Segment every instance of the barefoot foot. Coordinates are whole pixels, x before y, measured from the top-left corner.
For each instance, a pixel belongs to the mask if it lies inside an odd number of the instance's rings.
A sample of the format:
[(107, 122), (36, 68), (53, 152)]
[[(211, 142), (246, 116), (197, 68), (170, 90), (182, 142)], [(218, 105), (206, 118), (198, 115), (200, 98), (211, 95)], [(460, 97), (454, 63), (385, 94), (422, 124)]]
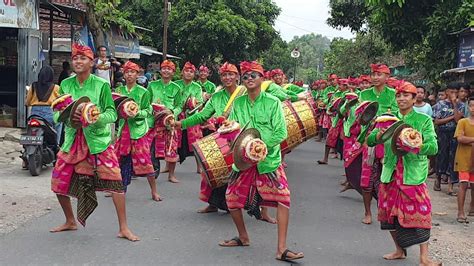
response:
[(404, 250), (398, 250), (394, 252), (385, 255), (382, 257), (386, 260), (392, 260), (405, 259), (406, 257), (403, 251)]
[(172, 183), (180, 183), (180, 181), (174, 176), (172, 176), (168, 178), (168, 181)]
[(158, 202), (163, 200), (159, 194), (157, 193), (153, 194), (152, 195), (152, 200), (156, 201)]
[(259, 220), (266, 222), (267, 222), (271, 224), (275, 224), (277, 223), (276, 219), (273, 218), (268, 215), (262, 215), (262, 218)]
[(122, 230), (118, 233), (117, 237), (126, 239), (133, 242), (138, 241), (140, 240), (138, 236), (134, 235), (128, 228), (123, 230)]
[(68, 222), (62, 225), (51, 229), (50, 232), (53, 233), (67, 231), (72, 231), (77, 230), (77, 224), (74, 222)]
[(207, 207), (200, 209), (196, 212), (201, 213), (208, 213), (217, 212), (218, 210), (218, 208), (210, 205), (207, 206)]
[(420, 262), (420, 264), (418, 265), (423, 266), (441, 266), (442, 264), (441, 262), (433, 261), (428, 259), (428, 260)]
[(367, 224), (368, 225), (372, 223), (372, 219), (371, 215), (364, 215), (366, 216), (362, 219), (362, 223), (365, 224)]

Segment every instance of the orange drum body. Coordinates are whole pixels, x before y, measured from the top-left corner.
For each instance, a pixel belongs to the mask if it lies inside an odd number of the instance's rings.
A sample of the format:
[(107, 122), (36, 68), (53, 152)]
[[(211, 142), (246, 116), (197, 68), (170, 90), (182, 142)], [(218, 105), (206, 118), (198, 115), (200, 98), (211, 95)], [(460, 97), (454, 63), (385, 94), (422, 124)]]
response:
[(227, 184), (228, 180), (228, 175), (232, 169), (232, 165), (234, 161), (231, 145), (241, 130), (237, 130), (228, 134), (221, 134), (217, 132), (211, 134), (197, 141), (193, 145), (194, 155), (196, 156), (197, 160), (201, 167), (202, 171), (202, 175), (213, 189), (221, 187)]
[(317, 128), (316, 105), (312, 97), (308, 97), (307, 99), (291, 103), (292, 102), (287, 101), (283, 103), (283, 108), (288, 135), (287, 139), (281, 143), (281, 147), (282, 153), (286, 153), (290, 151), (300, 144), (309, 139), (317, 135)]

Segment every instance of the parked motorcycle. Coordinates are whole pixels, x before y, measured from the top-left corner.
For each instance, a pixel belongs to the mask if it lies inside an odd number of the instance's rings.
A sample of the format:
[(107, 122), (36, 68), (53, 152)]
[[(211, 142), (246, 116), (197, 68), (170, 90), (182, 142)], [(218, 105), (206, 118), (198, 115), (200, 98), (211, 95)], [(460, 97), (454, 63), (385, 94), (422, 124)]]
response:
[(52, 125), (45, 119), (40, 116), (32, 115), (28, 118), (26, 132), (20, 136), (20, 144), (23, 145), (24, 149), (21, 156), (25, 165), (28, 169), (32, 176), (39, 176), (43, 166), (50, 164), (55, 163), (56, 159), (56, 155), (59, 150), (59, 147), (57, 143), (57, 133)]

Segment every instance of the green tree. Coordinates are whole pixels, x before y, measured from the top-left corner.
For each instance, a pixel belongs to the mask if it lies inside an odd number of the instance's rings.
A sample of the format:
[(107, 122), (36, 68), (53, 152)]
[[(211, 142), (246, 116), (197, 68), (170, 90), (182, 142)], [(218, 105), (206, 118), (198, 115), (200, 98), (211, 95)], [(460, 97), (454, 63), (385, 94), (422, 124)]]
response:
[(112, 25), (117, 26), (129, 32), (134, 33), (134, 28), (132, 22), (128, 18), (129, 13), (121, 11), (117, 7), (121, 4), (121, 0), (83, 0), (86, 5), (86, 18), (89, 28), (94, 38), (94, 43), (96, 47), (105, 44), (104, 35), (104, 31), (110, 29)]
[(391, 49), (384, 41), (380, 35), (373, 33), (366, 34), (357, 34), (356, 38), (352, 40), (349, 40), (341, 38), (335, 38), (331, 43), (330, 50), (326, 52), (324, 57), (325, 69), (324, 75), (326, 75), (332, 72), (344, 77), (353, 76), (369, 73), (369, 65), (372, 63), (388, 63), (391, 59)]

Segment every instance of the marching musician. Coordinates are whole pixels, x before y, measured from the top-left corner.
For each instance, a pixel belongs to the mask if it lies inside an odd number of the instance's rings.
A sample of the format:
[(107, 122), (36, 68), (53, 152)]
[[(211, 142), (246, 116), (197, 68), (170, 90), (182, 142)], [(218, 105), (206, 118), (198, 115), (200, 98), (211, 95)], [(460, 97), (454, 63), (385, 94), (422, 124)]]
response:
[[(197, 68), (190, 62), (186, 62), (182, 70), (182, 79), (175, 82), (181, 87), (180, 100), (179, 105), (183, 107), (182, 110), (183, 111), (179, 116), (180, 119), (184, 118), (188, 116), (187, 111), (190, 111), (195, 108), (197, 104), (203, 103), (203, 98), (202, 94), (201, 87), (198, 83), (194, 81), (195, 73)], [(193, 154), (192, 144), (197, 140), (203, 137), (202, 131), (200, 125), (188, 127), (185, 131), (178, 133), (183, 137), (179, 139), (180, 157), (187, 157)], [(196, 160), (196, 172), (200, 173), (201, 170)], [(183, 160), (184, 158), (179, 159)]]
[(206, 97), (209, 97), (216, 92), (216, 85), (212, 82), (208, 80), (209, 73), (209, 69), (207, 66), (203, 65), (202, 64), (199, 68), (199, 78), (197, 82), (202, 88), (204, 94), (208, 96)]
[[(247, 90), (244, 86), (238, 86), (239, 72), (236, 66), (227, 62), (220, 67), (219, 72), (222, 84), (226, 89), (221, 90), (212, 95), (211, 99), (209, 100), (201, 111), (183, 120), (179, 121), (173, 125), (177, 128), (181, 128), (185, 129), (195, 125), (201, 124), (207, 121), (214, 124), (220, 125), (224, 119), (227, 119), (232, 109), (233, 103), (236, 98), (245, 94)], [(204, 213), (217, 212), (219, 208), (227, 211), (228, 210), (225, 198), (225, 191), (227, 186), (213, 190), (208, 183), (205, 177), (202, 174), (201, 179), (201, 186), (199, 198), (210, 205), (202, 209), (198, 210), (198, 213)], [(262, 220), (271, 223), (276, 223), (276, 220), (268, 215), (268, 208), (262, 207)]]
[[(430, 237), (431, 221), (431, 204), (426, 183), (429, 165), (428, 156), (435, 155), (438, 149), (437, 139), (432, 120), (429, 116), (417, 112), (413, 109), (417, 92), (416, 86), (408, 82), (401, 82), (396, 89), (396, 100), (399, 110), (393, 113), (405, 124), (395, 131), (394, 136), (385, 143), (384, 163), (381, 178), (381, 182), (378, 201), (378, 219), (381, 223), (382, 230), (389, 230), (396, 247), (395, 252), (384, 255), (384, 259), (389, 260), (403, 259), (407, 256), (406, 249), (413, 245), (420, 245), (420, 265), (442, 265), (431, 261), (428, 257), (428, 241)], [(370, 147), (376, 145), (385, 131), (382, 129), (375, 129), (368, 138), (367, 142)]]
[[(126, 214), (125, 199), (119, 165), (112, 143), (111, 129), (110, 124), (116, 121), (117, 115), (111, 93), (110, 84), (105, 80), (90, 73), (94, 64), (93, 52), (89, 47), (73, 44), (72, 51), (72, 64), (76, 75), (62, 81), (59, 92), (62, 95), (71, 95), (73, 99), (77, 101), (87, 96), (100, 113), (94, 112), (88, 113), (85, 102), (78, 105), (76, 109), (72, 111), (72, 121), (65, 123), (65, 140), (57, 157), (57, 161), (52, 174), (52, 190), (56, 194), (67, 221), (62, 225), (52, 229), (51, 232), (58, 232), (72, 230), (78, 230), (69, 196), (78, 197), (78, 221), (84, 225), (87, 218), (97, 206), (95, 191), (101, 191), (112, 192), (112, 197), (117, 213), (119, 228), (118, 237), (127, 239), (131, 241), (136, 241), (140, 239), (132, 233), (127, 224)], [(56, 122), (66, 109), (61, 108), (55, 114)], [(79, 125), (73, 128), (71, 124)]]
[[(148, 121), (148, 117), (152, 115), (151, 98), (149, 91), (136, 83), (140, 69), (138, 65), (128, 60), (123, 66), (123, 69), (126, 85), (117, 88), (116, 92), (134, 101), (127, 102), (125, 101), (119, 107), (117, 111), (119, 115), (119, 122), (118, 137), (116, 145), (117, 156), (119, 159), (123, 183), (126, 189), (131, 182), (132, 175), (147, 177), (150, 186), (152, 199), (155, 201), (161, 201), (161, 197), (157, 192), (154, 170), (150, 155), (151, 139), (146, 136), (149, 128)], [(131, 110), (132, 106), (136, 108)]]
[[(386, 65), (380, 64), (371, 64), (371, 75), (372, 87), (362, 91), (360, 94), (360, 101), (378, 102), (377, 116), (386, 113), (394, 112), (398, 110), (395, 95), (395, 90), (387, 86), (386, 83), (390, 75), (390, 70)], [(367, 224), (372, 224), (371, 204), (372, 198), (372, 193), (377, 191), (378, 186), (382, 169), (383, 145), (379, 145), (372, 149), (363, 151), (364, 156), (362, 166), (361, 177), (360, 181), (363, 192), (363, 197), (365, 210), (365, 214), (362, 223)], [(359, 139), (364, 140), (369, 127), (365, 127), (360, 134)], [(373, 152), (376, 160), (368, 160), (372, 155)]]
[[(176, 119), (182, 110), (180, 92), (181, 94), (181, 89), (179, 85), (172, 81), (172, 79), (176, 69), (175, 65), (171, 60), (166, 60), (161, 63), (160, 75), (161, 73), (161, 79), (149, 83), (148, 88), (149, 89), (152, 103), (157, 103), (162, 104), (172, 112)], [(162, 172), (168, 172), (168, 181), (174, 183), (180, 183), (175, 174), (176, 163), (178, 160), (178, 156), (177, 151), (179, 138), (178, 133), (171, 129), (162, 127), (156, 123), (154, 118), (152, 115), (148, 121), (150, 125), (154, 125), (154, 134), (150, 137), (154, 138), (155, 146), (155, 158), (160, 159), (164, 159), (166, 162), (166, 169)]]
[(242, 212), (243, 208), (249, 209), (250, 213), (258, 218), (260, 215), (259, 206), (277, 207), (278, 241), (276, 259), (290, 261), (303, 258), (305, 254), (287, 249), (286, 242), (289, 215), (290, 199), (290, 193), (284, 170), (281, 164), (280, 144), (288, 136), (281, 102), (276, 98), (261, 90), (264, 72), (263, 67), (256, 62), (243, 62), (240, 64), (243, 83), (247, 89), (248, 94), (236, 99), (229, 120), (236, 121), (243, 125), (249, 122), (249, 127), (257, 130), (261, 136), (261, 138), (268, 150), (268, 154), (258, 164), (240, 172), (234, 164), (226, 194), (226, 200), (233, 220), (237, 228), (238, 236), (232, 239), (221, 242), (220, 245), (224, 247), (247, 246), (251, 244), (244, 222)]

